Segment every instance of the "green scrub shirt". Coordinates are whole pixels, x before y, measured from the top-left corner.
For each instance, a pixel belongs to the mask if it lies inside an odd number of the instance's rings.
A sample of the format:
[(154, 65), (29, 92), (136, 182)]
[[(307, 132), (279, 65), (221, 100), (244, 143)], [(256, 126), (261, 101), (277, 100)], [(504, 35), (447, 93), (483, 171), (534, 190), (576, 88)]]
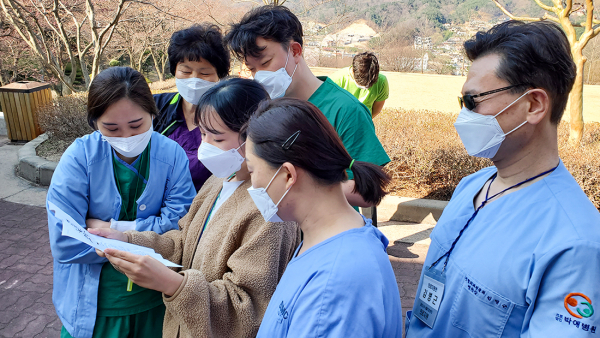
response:
[[(326, 77), (318, 77), (324, 82), (312, 95), (308, 101), (315, 105), (325, 116), (332, 125), (338, 134), (344, 146), (354, 160), (368, 162), (378, 165), (383, 166), (391, 161), (376, 135), (375, 130), (370, 111), (351, 94), (337, 85), (330, 79)], [(354, 178), (351, 171), (347, 170), (349, 180)]]
[[(162, 337), (162, 327), (165, 309), (161, 293), (157, 291), (143, 288), (134, 284), (131, 291), (127, 291), (128, 277), (119, 272), (109, 263), (105, 263), (102, 269), (99, 282), (97, 314), (93, 337)], [(113, 165), (116, 184), (122, 199), (121, 209), (119, 217), (119, 221), (135, 221), (137, 212), (137, 201), (145, 189), (147, 180), (149, 176), (149, 162), (150, 144), (131, 165), (124, 162), (113, 152)], [(61, 331), (61, 337), (71, 337), (63, 327)]]

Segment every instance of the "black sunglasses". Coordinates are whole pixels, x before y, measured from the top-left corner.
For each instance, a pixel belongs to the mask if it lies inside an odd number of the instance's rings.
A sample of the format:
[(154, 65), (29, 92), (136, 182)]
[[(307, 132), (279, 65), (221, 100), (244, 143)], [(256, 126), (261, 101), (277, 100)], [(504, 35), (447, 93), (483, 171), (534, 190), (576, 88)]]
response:
[(470, 110), (473, 110), (477, 104), (474, 99), (478, 97), (482, 97), (488, 95), (500, 92), (511, 89), (517, 87), (527, 85), (525, 84), (516, 84), (518, 85), (513, 85), (506, 87), (501, 88), (478, 94), (473, 95), (469, 94), (464, 95), (458, 97), (459, 104), (461, 108), (465, 107)]

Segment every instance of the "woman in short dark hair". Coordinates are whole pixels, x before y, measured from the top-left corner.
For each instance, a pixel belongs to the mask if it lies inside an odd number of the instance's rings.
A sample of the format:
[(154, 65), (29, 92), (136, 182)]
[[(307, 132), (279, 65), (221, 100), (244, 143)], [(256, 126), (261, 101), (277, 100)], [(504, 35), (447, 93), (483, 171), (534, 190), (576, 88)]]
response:
[(154, 98), (159, 111), (158, 117), (155, 125), (156, 131), (176, 141), (187, 153), (189, 162), (189, 169), (197, 192), (210, 175), (210, 171), (203, 166), (196, 156), (198, 148), (202, 140), (201, 134), (194, 122), (195, 111), (201, 96), (217, 82), (227, 76), (230, 68), (230, 56), (222, 41), (221, 31), (215, 24), (201, 23), (176, 32), (171, 37), (168, 50), (170, 73), (175, 76), (178, 93), (171, 93), (155, 94)]
[(106, 256), (135, 282), (152, 289), (163, 291), (166, 308), (163, 337), (255, 337), (261, 320), (280, 277), (300, 240), (300, 233), (296, 224), (266, 222), (253, 202), (248, 190), (251, 186), (250, 175), (244, 159), (245, 149), (243, 128), (261, 100), (268, 99), (268, 94), (259, 83), (246, 79), (229, 79), (214, 86), (200, 99), (195, 120), (203, 134), (203, 141), (198, 152), (198, 157), (214, 175), (207, 180), (195, 199), (188, 214), (179, 223), (180, 228), (161, 235), (150, 232), (131, 232), (123, 233), (109, 229), (92, 229), (95, 234), (153, 248), (165, 258), (184, 266), (178, 274), (147, 256), (140, 256), (110, 249), (98, 253)]
[(56, 206), (69, 215), (79, 224), (88, 228), (110, 228), (122, 230), (136, 229), (161, 233), (177, 228), (177, 223), (187, 212), (195, 194), (184, 151), (174, 142), (153, 131), (152, 125), (156, 110), (151, 92), (142, 74), (130, 68), (113, 66), (97, 75), (91, 83), (88, 95), (88, 122), (97, 131), (78, 139), (66, 150), (54, 172), (47, 196), (49, 236), (54, 262), (53, 301), (58, 315), (63, 324), (61, 337), (161, 337), (164, 308), (161, 293), (129, 284), (127, 277), (119, 272), (104, 258), (98, 256), (92, 247), (70, 237), (62, 236), (63, 223), (54, 213)]
[(384, 187), (389, 180), (380, 167), (366, 162), (356, 161), (350, 157), (334, 129), (318, 108), (306, 101), (285, 98), (263, 103), (249, 122), (246, 155), (253, 186), (249, 191), (265, 219), (279, 219), (297, 222), (303, 232), (304, 238), (286, 269), (269, 304), (257, 336), (270, 338), (287, 337), (381, 337), (401, 337), (401, 307), (398, 287), (386, 250), (388, 241), (382, 233), (351, 207), (344, 195), (341, 183), (348, 179), (345, 170), (349, 168), (354, 174), (356, 191), (367, 202), (378, 204), (385, 195)]

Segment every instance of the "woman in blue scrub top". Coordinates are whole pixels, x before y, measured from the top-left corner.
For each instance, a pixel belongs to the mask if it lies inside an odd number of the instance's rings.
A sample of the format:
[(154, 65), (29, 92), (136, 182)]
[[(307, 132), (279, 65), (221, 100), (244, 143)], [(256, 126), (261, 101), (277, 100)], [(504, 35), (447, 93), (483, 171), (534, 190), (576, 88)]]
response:
[(356, 191), (368, 202), (378, 204), (385, 195), (384, 187), (390, 179), (377, 165), (353, 160), (345, 149), (336, 132), (321, 112), (311, 103), (295, 99), (283, 98), (262, 103), (249, 122), (246, 154), (247, 164), (253, 181), (249, 193), (267, 221), (296, 221), (304, 233), (304, 238), (287, 267), (268, 306), (257, 336), (261, 338), (292, 337), (401, 337), (402, 320), (399, 290), (386, 250), (388, 242), (386, 237), (347, 203), (341, 184), (347, 180), (346, 169), (351, 168), (356, 182)]
[[(188, 160), (183, 149), (173, 141), (153, 131), (153, 119), (157, 111), (151, 92), (142, 74), (128, 67), (114, 67), (101, 72), (92, 82), (89, 90), (87, 107), (89, 124), (97, 131), (76, 140), (64, 153), (54, 173), (46, 201), (52, 203), (68, 214), (79, 224), (88, 228), (111, 228), (123, 231), (132, 229), (160, 233), (175, 229), (180, 218), (186, 214), (195, 195), (195, 191), (188, 167)], [(48, 210), (49, 237), (54, 261), (53, 303), (63, 325), (60, 337), (161, 337), (165, 309), (161, 293), (132, 284), (104, 258), (98, 256), (93, 248), (75, 239), (61, 235), (63, 222)]]

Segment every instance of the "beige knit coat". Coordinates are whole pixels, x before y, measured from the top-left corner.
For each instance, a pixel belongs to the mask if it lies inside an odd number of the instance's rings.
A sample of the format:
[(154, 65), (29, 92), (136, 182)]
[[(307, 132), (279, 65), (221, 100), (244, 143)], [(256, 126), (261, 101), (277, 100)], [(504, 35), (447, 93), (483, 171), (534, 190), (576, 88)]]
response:
[(222, 187), (223, 180), (213, 176), (205, 183), (193, 202), (187, 215), (179, 221), (179, 230), (172, 230), (162, 235), (152, 232), (128, 232), (129, 242), (152, 248), (166, 259), (183, 265), (180, 272), (185, 278), (178, 290), (170, 297), (162, 296), (166, 307), (162, 337), (255, 337), (268, 304), (277, 284), (300, 241), (300, 230), (295, 223), (269, 223), (264, 220), (247, 191), (251, 185), (250, 181), (243, 182), (233, 194), (212, 216), (199, 241), (198, 240), (206, 219)]

